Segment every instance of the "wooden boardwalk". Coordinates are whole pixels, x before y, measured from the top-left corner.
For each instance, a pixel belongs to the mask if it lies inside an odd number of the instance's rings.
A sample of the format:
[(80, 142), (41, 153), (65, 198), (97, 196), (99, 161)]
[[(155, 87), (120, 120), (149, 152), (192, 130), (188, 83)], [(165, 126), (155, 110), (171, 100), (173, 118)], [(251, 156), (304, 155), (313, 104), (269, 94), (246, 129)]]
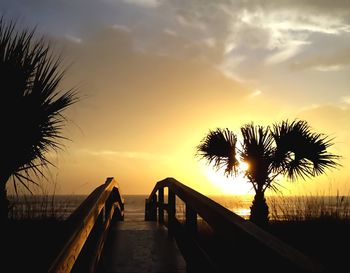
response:
[(160, 225), (156, 222), (147, 222), (141, 219), (135, 218), (131, 215), (125, 214), (125, 221), (119, 221), (112, 224), (110, 228), (110, 232), (107, 238), (101, 258), (100, 263), (100, 268), (101, 272), (110, 273), (140, 273), (153, 272), (186, 273), (186, 263), (179, 250), (176, 245), (175, 240), (168, 239), (167, 230), (164, 226)]
[[(117, 182), (112, 177), (107, 179), (105, 183), (96, 188), (70, 216), (66, 223), (70, 228), (69, 237), (46, 273), (134, 273), (152, 272), (165, 273), (179, 272), (226, 273), (236, 272), (285, 273), (320, 273), (325, 271), (322, 265), (250, 222), (245, 220), (219, 204), (172, 178), (167, 178), (157, 183), (145, 203), (145, 210), (142, 219), (141, 214), (124, 213), (124, 200), (120, 194)], [(213, 238), (214, 245), (203, 242), (198, 224), (198, 219), (207, 226), (206, 239)], [(184, 205), (184, 209), (177, 209), (178, 198)], [(225, 252), (218, 252), (221, 248)]]

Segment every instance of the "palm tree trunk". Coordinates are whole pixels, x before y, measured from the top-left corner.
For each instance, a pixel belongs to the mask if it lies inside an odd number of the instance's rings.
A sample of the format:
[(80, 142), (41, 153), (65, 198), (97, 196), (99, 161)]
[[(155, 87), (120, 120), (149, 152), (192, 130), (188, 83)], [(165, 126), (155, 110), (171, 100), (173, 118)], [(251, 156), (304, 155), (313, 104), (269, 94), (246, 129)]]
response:
[(264, 196), (264, 191), (259, 189), (256, 192), (252, 205), (250, 208), (251, 212), (250, 216), (250, 220), (259, 226), (263, 228), (267, 226), (268, 222), (269, 209)]

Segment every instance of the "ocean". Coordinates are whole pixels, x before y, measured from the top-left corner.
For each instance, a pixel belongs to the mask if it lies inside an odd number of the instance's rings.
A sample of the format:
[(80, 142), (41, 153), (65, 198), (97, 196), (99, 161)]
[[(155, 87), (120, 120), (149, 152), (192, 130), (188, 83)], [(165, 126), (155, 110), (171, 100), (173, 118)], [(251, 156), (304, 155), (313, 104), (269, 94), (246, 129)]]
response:
[[(303, 220), (311, 217), (326, 216), (336, 216), (344, 218), (350, 218), (350, 196), (345, 196), (279, 196), (275, 197), (267, 197), (267, 201), (270, 209), (270, 219), (279, 220)], [(71, 195), (39, 196), (35, 195), (33, 196), (15, 197), (13, 196), (9, 198), (11, 204), (10, 217), (17, 219), (24, 218), (36, 218), (53, 216), (58, 218), (65, 219), (78, 207), (87, 196), (85, 195)], [(248, 220), (250, 213), (250, 207), (252, 202), (253, 196), (208, 196), (213, 200), (244, 218)], [(130, 219), (144, 219), (145, 201), (148, 195), (124, 195), (125, 210), (124, 213), (126, 221)], [(181, 200), (177, 198), (177, 216), (182, 217), (185, 210), (184, 204)]]

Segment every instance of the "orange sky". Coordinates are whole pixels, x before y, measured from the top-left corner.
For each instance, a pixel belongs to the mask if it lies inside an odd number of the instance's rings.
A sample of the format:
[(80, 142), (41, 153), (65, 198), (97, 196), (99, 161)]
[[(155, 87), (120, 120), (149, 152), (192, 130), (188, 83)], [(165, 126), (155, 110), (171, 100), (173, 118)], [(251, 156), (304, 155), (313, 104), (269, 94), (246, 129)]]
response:
[(38, 5), (23, 0), (0, 3), (0, 13), (19, 19), (19, 26), (26, 27), (36, 26), (39, 33), (45, 35), (57, 51), (62, 52), (65, 64), (71, 64), (63, 84), (65, 88), (77, 86), (82, 100), (66, 112), (69, 121), (63, 135), (71, 139), (64, 150), (52, 156), (57, 168), (51, 171), (52, 181), (57, 181), (57, 192), (71, 194), (89, 193), (107, 178), (113, 175), (119, 182), (125, 194), (150, 193), (155, 183), (163, 178), (171, 176), (205, 194), (244, 194), (250, 189), (240, 177), (238, 182), (224, 181), (195, 156), (195, 148), (208, 131), (217, 127), (227, 127), (239, 134), (239, 126), (252, 121), (256, 124), (267, 125), (286, 119), (306, 119), (316, 131), (335, 137), (333, 152), (342, 156), (342, 168), (328, 172), (323, 176), (292, 184), (286, 180), (282, 182), (285, 194), (319, 194), (339, 191), (347, 195), (350, 188), (347, 168), (349, 164), (350, 114), (349, 66), (350, 62), (350, 6), (347, 1), (339, 1), (331, 6), (324, 1), (278, 1), (262, 6), (253, 1), (249, 4), (238, 1), (154, 1), (149, 0), (101, 1), (57, 1)]

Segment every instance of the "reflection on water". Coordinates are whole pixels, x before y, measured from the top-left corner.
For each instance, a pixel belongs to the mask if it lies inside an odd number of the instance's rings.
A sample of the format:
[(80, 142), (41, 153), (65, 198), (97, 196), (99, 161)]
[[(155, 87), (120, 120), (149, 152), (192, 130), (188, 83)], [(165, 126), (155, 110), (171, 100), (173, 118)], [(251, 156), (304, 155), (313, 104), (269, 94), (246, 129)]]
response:
[(250, 208), (253, 197), (254, 196), (246, 195), (241, 195), (239, 196), (211, 196), (210, 198), (233, 212), (246, 219), (248, 219), (250, 215)]
[(236, 209), (232, 209), (233, 212), (237, 214), (246, 219), (248, 219), (250, 215), (250, 209), (244, 208), (238, 208)]
[(124, 221), (129, 221), (130, 219), (143, 221), (144, 220), (145, 202), (145, 201), (148, 196), (144, 195), (125, 195), (124, 198)]

